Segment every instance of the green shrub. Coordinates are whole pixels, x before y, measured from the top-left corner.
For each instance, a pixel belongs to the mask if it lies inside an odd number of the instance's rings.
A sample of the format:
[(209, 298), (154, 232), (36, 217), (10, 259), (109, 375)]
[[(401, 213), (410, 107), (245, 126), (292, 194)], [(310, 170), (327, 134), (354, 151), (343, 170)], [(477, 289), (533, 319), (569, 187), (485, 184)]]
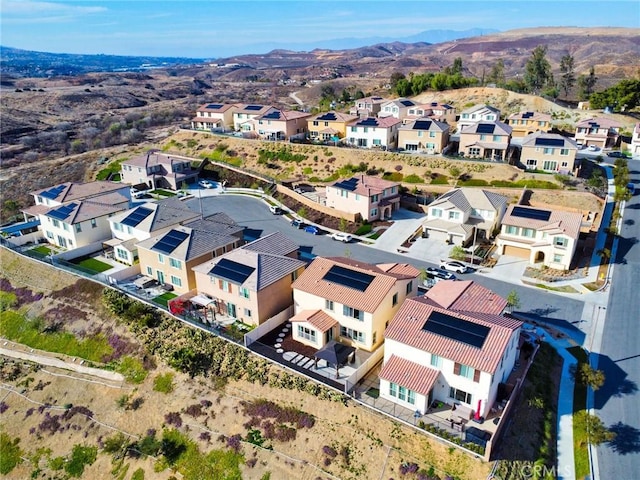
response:
[(488, 186), (489, 184), (490, 183), (485, 180), (481, 179), (468, 179), (470, 180), (463, 181), (459, 181), (457, 185), (460, 186), (470, 187), (479, 186)]
[(173, 382), (174, 374), (170, 372), (165, 373), (157, 375), (154, 380), (154, 385), (153, 390), (156, 391), (167, 394), (173, 391), (174, 386)]
[(122, 374), (128, 382), (137, 384), (142, 383), (145, 379), (148, 373), (145, 369), (141, 361), (136, 358), (129, 356), (125, 356), (120, 359), (116, 368), (116, 371)]
[(145, 473), (143, 469), (142, 468), (138, 468), (137, 470), (133, 472), (131, 479), (132, 480), (144, 480), (145, 476)]
[(10, 292), (0, 291), (0, 312), (13, 308), (17, 303), (17, 297), (15, 293)]
[(22, 452), (19, 446), (20, 438), (11, 439), (9, 435), (4, 432), (0, 432), (0, 474), (6, 475), (12, 471), (22, 460)]
[(364, 224), (356, 230), (355, 235), (365, 235), (371, 232), (372, 230), (372, 225), (370, 224)]
[(97, 457), (97, 447), (91, 446), (74, 445), (71, 456), (65, 464), (64, 467), (65, 471), (72, 477), (81, 477), (84, 471), (86, 465), (92, 465), (95, 461)]
[(389, 180), (390, 181), (399, 182), (403, 180), (404, 176), (402, 173), (398, 172), (385, 172), (383, 175), (383, 179)]
[(419, 176), (415, 174), (411, 174), (407, 176), (405, 176), (403, 181), (407, 183), (423, 183), (423, 179)]
[(435, 185), (436, 184), (448, 184), (448, 179), (447, 177), (443, 175), (440, 175), (432, 179), (430, 183)]

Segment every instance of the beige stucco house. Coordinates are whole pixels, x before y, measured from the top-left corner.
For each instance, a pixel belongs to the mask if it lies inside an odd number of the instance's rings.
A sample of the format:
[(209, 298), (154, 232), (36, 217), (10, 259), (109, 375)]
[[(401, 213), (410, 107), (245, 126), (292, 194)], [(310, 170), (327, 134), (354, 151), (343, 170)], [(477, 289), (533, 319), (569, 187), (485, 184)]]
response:
[(148, 152), (125, 161), (121, 165), (121, 181), (130, 185), (146, 184), (149, 189), (164, 188), (175, 190), (182, 188), (183, 184), (192, 184), (196, 182), (198, 177), (198, 172), (191, 168), (191, 160), (188, 158), (164, 153), (158, 150), (149, 150)]
[(415, 267), (407, 264), (382, 264), (374, 265), (340, 257), (316, 257), (293, 284), (293, 294), (295, 314), (291, 319), (293, 339), (316, 349), (320, 349), (333, 340), (367, 351), (374, 351), (384, 342), (383, 333), (387, 324), (406, 299), (416, 296), (418, 280), (420, 273)]
[(519, 205), (511, 205), (503, 216), (501, 231), (496, 240), (498, 253), (528, 259), (531, 264), (536, 264), (560, 270), (569, 270), (576, 249), (583, 217), (581, 213), (571, 212)]
[(520, 112), (509, 115), (505, 123), (509, 125), (512, 129), (512, 138), (521, 138), (536, 132), (548, 132), (552, 129), (551, 120), (552, 120), (551, 115), (539, 112), (525, 111)]
[(447, 145), (449, 141), (449, 135), (450, 127), (448, 124), (427, 118), (419, 118), (421, 119), (410, 120), (398, 127), (398, 148), (408, 151), (421, 153), (434, 154), (440, 154)]
[(234, 130), (242, 132), (253, 132), (253, 125), (252, 120), (269, 112), (276, 109), (270, 105), (248, 104), (235, 104), (232, 115), (233, 121), (233, 126)]
[(385, 102), (381, 106), (380, 112), (378, 113), (378, 117), (383, 118), (388, 117), (392, 117), (401, 120), (407, 117), (409, 109), (417, 106), (418, 104), (412, 100), (405, 98), (400, 98)]
[(621, 124), (614, 120), (602, 117), (600, 118), (592, 118), (583, 120), (576, 124), (576, 129), (574, 139), (577, 144), (581, 144), (587, 146), (593, 145), (600, 148), (608, 148), (616, 145), (620, 134)]
[(305, 138), (307, 131), (307, 121), (311, 114), (301, 111), (272, 109), (266, 113), (256, 117), (251, 121), (253, 129), (261, 139), (273, 141), (286, 140), (296, 138)]
[(382, 104), (386, 103), (388, 100), (382, 97), (378, 96), (371, 96), (355, 100), (354, 105), (350, 110), (349, 114), (365, 118), (371, 116), (377, 116), (381, 109)]
[(479, 121), (464, 128), (460, 131), (459, 152), (470, 158), (479, 158), (494, 161), (505, 161), (511, 138), (511, 127), (499, 121)]
[(457, 121), (457, 131), (460, 132), (474, 124), (480, 122), (496, 122), (500, 120), (501, 113), (499, 109), (485, 104), (478, 104), (462, 111)]
[(213, 131), (225, 131), (233, 128), (233, 111), (235, 107), (233, 104), (215, 103), (211, 103), (200, 106), (196, 111), (196, 116), (191, 119), (191, 129)]
[(322, 113), (307, 119), (307, 126), (309, 138), (314, 141), (330, 141), (334, 138), (343, 139), (346, 134), (348, 124), (358, 119), (358, 115), (347, 114), (330, 110), (329, 112)]
[(569, 174), (573, 172), (574, 168), (575, 159), (578, 148), (574, 140), (561, 136), (563, 135), (541, 132), (536, 132), (523, 137), (521, 148), (521, 162), (527, 170), (542, 170), (546, 172), (550, 172), (564, 174)]
[(406, 123), (411, 120), (415, 120), (427, 117), (433, 120), (451, 125), (455, 125), (456, 119), (456, 108), (450, 105), (437, 102), (429, 102), (431, 103), (419, 104), (409, 108), (403, 121)]
[(401, 124), (401, 120), (392, 116), (381, 118), (369, 117), (360, 119), (347, 124), (346, 143), (354, 147), (363, 148), (377, 148), (386, 150), (396, 148), (398, 136), (398, 129)]
[(363, 220), (371, 221), (379, 219), (388, 219), (392, 217), (393, 212), (399, 209), (400, 205), (399, 183), (385, 180), (377, 177), (362, 174), (350, 178), (337, 181), (326, 187), (326, 205), (337, 210), (360, 215)]

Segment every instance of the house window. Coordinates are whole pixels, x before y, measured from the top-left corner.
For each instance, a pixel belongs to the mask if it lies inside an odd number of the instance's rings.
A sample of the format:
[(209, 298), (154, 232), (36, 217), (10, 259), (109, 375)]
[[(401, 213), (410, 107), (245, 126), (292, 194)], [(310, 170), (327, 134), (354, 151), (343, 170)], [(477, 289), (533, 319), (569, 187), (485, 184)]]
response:
[(569, 155), (569, 149), (560, 149), (560, 154), (561, 156), (565, 156)]
[(418, 131), (417, 134), (418, 137), (422, 137), (423, 136), (423, 132), (422, 131)]
[(480, 155), (480, 148), (474, 147), (470, 148), (469, 149), (469, 155), (472, 156), (476, 156)]
[(347, 316), (348, 317), (354, 318), (360, 321), (364, 321), (364, 312), (360, 310), (356, 309), (353, 308), (346, 305), (343, 305), (343, 315)]
[(182, 286), (182, 283), (180, 278), (172, 275), (170, 278), (172, 284), (179, 287)]
[(533, 169), (537, 168), (537, 160), (535, 159), (527, 159), (526, 162), (526, 167), (529, 169)]
[(450, 211), (448, 214), (448, 219), (451, 220), (458, 220), (460, 217), (460, 212), (456, 211)]
[(507, 234), (516, 235), (518, 234), (518, 227), (510, 225), (506, 226), (506, 232)]
[(406, 289), (406, 295), (409, 295), (413, 290), (413, 282), (411, 281), (407, 284)]
[(248, 289), (244, 287), (240, 287), (239, 295), (244, 298), (249, 299), (250, 296), (249, 291)]
[(352, 132), (357, 132), (357, 127), (353, 126), (350, 128), (351, 133)]
[(390, 396), (397, 397), (397, 386), (395, 383), (391, 382), (390, 381), (389, 388), (389, 394)]
[(122, 249), (118, 248), (116, 250), (116, 255), (119, 259), (124, 260), (128, 260), (128, 252)]
[(316, 343), (316, 331), (307, 327), (301, 326), (303, 325), (298, 325), (298, 336), (307, 340), (313, 343)]
[(437, 368), (441, 368), (442, 366), (442, 357), (439, 356), (435, 354), (431, 354), (431, 358), (430, 362), (431, 366), (433, 366)]
[(431, 211), (433, 217), (441, 218), (443, 213), (442, 209), (434, 208)]
[(96, 219), (91, 219), (91, 227), (96, 229), (97, 225)]
[(568, 239), (563, 237), (554, 237), (554, 245), (558, 247), (567, 247), (568, 243)]
[(53, 222), (54, 227), (59, 228), (60, 224), (60, 222), (59, 221), (54, 219)]
[(435, 138), (436, 136), (436, 132), (429, 132), (429, 137), (431, 138)]
[(330, 300), (325, 299), (325, 307), (327, 310), (334, 311), (334, 302)]
[(46, 231), (46, 234), (47, 238), (51, 239), (52, 241), (54, 238), (54, 236), (52, 232), (48, 231)]
[(371, 196), (371, 203), (377, 203), (379, 200), (379, 194), (375, 194)]
[(225, 280), (221, 280), (220, 279), (219, 284), (220, 289), (226, 292), (230, 293), (231, 291), (231, 286), (229, 282)]
[(244, 310), (244, 314), (245, 316), (250, 318), (252, 317), (252, 313), (250, 309), (245, 308)]
[(483, 141), (485, 141), (487, 136), (488, 135), (482, 134), (480, 136), (480, 140)]
[(158, 254), (158, 262), (162, 264), (164, 264), (164, 255), (162, 254)]
[(346, 198), (348, 198), (348, 191), (344, 190), (340, 190), (340, 196)]
[(474, 375), (474, 370), (473, 368), (463, 364), (460, 364), (456, 362), (454, 365), (454, 374), (470, 379), (473, 379)]
[(501, 139), (499, 135), (493, 135), (493, 142), (499, 143)]
[(153, 276), (153, 271), (152, 267), (148, 266), (146, 267), (147, 275), (152, 276)]
[(372, 218), (373, 217), (374, 217), (378, 215), (378, 209), (374, 209), (376, 208), (372, 209), (370, 214)]
[(525, 237), (529, 238), (533, 238), (535, 235), (535, 230), (528, 228), (523, 228), (522, 231), (522, 235)]
[(557, 170), (557, 162), (555, 161), (544, 161), (543, 164), (543, 170), (548, 171), (553, 171)]
[(374, 331), (372, 337), (372, 344), (374, 344), (375, 345), (377, 341), (377, 332)]
[(297, 271), (295, 271), (291, 273), (291, 281), (294, 282), (298, 277), (299, 272)]
[(121, 224), (119, 223), (114, 223), (113, 226), (114, 224), (114, 229), (117, 231), (123, 231), (123, 228)]
[(561, 161), (561, 167), (565, 168), (568, 167), (568, 163), (567, 161), (563, 161), (562, 163)]
[(75, 229), (76, 233), (80, 233), (82, 230), (81, 225), (79, 222), (77, 225), (76, 223)]
[(396, 306), (398, 303), (398, 294), (397, 292), (393, 295), (392, 300), (392, 306)]
[(342, 326), (340, 328), (340, 336), (352, 339), (360, 343), (365, 343), (365, 333)]
[(472, 395), (459, 389), (453, 388), (455, 387), (450, 387), (449, 397), (466, 404), (471, 404), (472, 399)]
[(373, 139), (373, 145), (374, 145), (378, 146), (382, 144), (381, 140), (379, 139)]
[(563, 255), (558, 254), (554, 254), (553, 261), (555, 263), (563, 263)]
[(181, 269), (181, 261), (177, 260), (173, 258), (169, 258), (169, 262), (170, 266), (179, 269)]
[(63, 229), (66, 231), (69, 231), (69, 225), (65, 223), (61, 224), (63, 225)]
[(313, 121), (313, 126), (319, 126), (319, 122), (317, 121)]
[(415, 404), (415, 392), (402, 386), (400, 386), (394, 383), (390, 382), (389, 395), (398, 398), (398, 400), (404, 401), (411, 404)]

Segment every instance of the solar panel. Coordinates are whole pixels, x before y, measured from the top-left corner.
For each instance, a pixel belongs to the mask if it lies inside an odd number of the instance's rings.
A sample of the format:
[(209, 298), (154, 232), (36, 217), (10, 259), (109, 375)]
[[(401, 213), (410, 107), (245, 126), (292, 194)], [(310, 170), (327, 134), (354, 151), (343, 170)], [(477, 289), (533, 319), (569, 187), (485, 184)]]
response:
[(477, 126), (476, 133), (487, 134), (491, 134), (493, 133), (495, 129), (495, 125), (490, 123), (479, 123)]
[(402, 105), (407, 107), (415, 105), (416, 104), (412, 101), (408, 100), (403, 100), (399, 102), (402, 104)]
[(69, 203), (71, 204), (61, 206), (47, 213), (47, 215), (58, 220), (62, 220), (66, 219), (71, 212), (77, 207), (77, 203)]
[(141, 222), (153, 212), (153, 210), (143, 207), (138, 207), (131, 213), (127, 217), (123, 219), (121, 223), (128, 226), (132, 226), (132, 227), (136, 226)]
[(225, 279), (238, 284), (243, 284), (250, 275), (255, 271), (255, 267), (246, 265), (224, 258), (218, 261), (218, 262), (208, 274)]
[(340, 182), (337, 182), (334, 186), (342, 189), (350, 191), (354, 191), (356, 188), (359, 181), (358, 179), (354, 177), (347, 180), (344, 180)]
[(67, 187), (63, 185), (59, 185), (55, 187), (40, 193), (40, 197), (41, 196), (48, 199), (56, 199), (61, 192)]
[(519, 206), (515, 206), (512, 211), (512, 215), (518, 217), (536, 220), (548, 221), (551, 215), (551, 212), (547, 210), (543, 210), (532, 208), (527, 208)]
[(526, 112), (522, 114), (522, 118), (525, 119), (531, 118), (534, 114), (533, 112)]
[(413, 129), (418, 130), (429, 130), (431, 126), (432, 121), (416, 121), (414, 124)]
[(317, 120), (328, 121), (333, 121), (337, 120), (337, 117), (335, 113), (333, 112), (328, 112), (323, 115), (319, 117), (317, 117)]
[(172, 253), (189, 235), (185, 232), (175, 230), (171, 230), (160, 239), (151, 249), (162, 252), (166, 254)]
[(225, 105), (221, 104), (210, 104), (205, 107), (208, 109), (219, 109), (223, 107)]
[(357, 125), (366, 126), (377, 126), (378, 124), (377, 119), (375, 118), (370, 117), (365, 119), (364, 119), (357, 123)]
[(478, 348), (482, 347), (490, 330), (489, 327), (458, 318), (438, 311), (432, 311), (423, 327), (423, 330)]
[(281, 112), (277, 110), (275, 111), (273, 111), (263, 116), (262, 118), (267, 119), (280, 119), (281, 117)]
[(548, 138), (540, 137), (542, 138), (537, 138), (535, 141), (535, 145), (541, 146), (556, 147), (563, 147), (564, 145), (564, 139), (560, 138)]
[(323, 280), (334, 283), (363, 292), (367, 289), (375, 277), (372, 275), (348, 269), (338, 265), (333, 265), (324, 276)]
[(248, 105), (246, 106), (245, 106), (244, 110), (254, 111), (258, 111), (262, 109), (264, 107), (260, 105)]

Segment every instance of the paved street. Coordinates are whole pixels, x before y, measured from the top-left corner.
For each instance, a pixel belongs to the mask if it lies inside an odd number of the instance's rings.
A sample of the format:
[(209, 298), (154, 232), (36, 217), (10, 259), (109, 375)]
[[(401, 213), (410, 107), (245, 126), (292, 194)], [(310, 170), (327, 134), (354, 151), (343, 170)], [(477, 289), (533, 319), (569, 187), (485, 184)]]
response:
[[(618, 250), (615, 259), (615, 265), (601, 344), (594, 344), (591, 351), (600, 352), (596, 357), (598, 368), (604, 370), (607, 382), (595, 395), (595, 412), (607, 426), (612, 427), (617, 434), (615, 441), (597, 448), (597, 468), (600, 474), (593, 477), (601, 480), (636, 478), (640, 469), (640, 400), (638, 396), (638, 388), (640, 382), (640, 296), (637, 289), (640, 284), (640, 245), (637, 240), (640, 235), (640, 197), (637, 193), (626, 205)], [(629, 161), (631, 180), (640, 185), (640, 160)]]

